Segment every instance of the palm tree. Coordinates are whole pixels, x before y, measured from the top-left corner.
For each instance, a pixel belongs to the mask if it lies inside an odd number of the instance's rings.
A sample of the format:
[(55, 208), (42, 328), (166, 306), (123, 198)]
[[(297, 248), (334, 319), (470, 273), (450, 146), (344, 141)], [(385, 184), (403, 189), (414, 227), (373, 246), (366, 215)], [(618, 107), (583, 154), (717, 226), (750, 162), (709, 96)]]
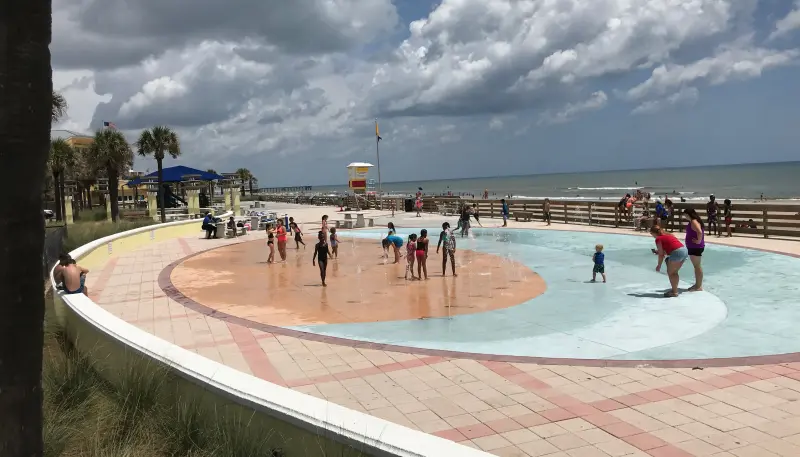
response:
[(258, 188), (258, 180), (256, 177), (251, 175), (251, 177), (249, 181), (249, 192), (252, 197), (254, 193), (254, 188)]
[(124, 172), (129, 169), (133, 162), (133, 153), (126, 139), (122, 133), (116, 130), (110, 129), (104, 129), (96, 132), (93, 143), (90, 150), (90, 155), (94, 164), (104, 170), (108, 178), (108, 185), (110, 204), (112, 222), (117, 222), (119, 215), (118, 197), (120, 172)]
[(43, 326), (45, 303), (42, 287), (42, 258), (45, 234), (42, 212), (42, 189), (50, 142), (52, 92), (52, 77), (49, 46), (51, 38), (51, 0), (27, 0), (3, 4), (0, 25), (2, 32), (2, 51), (0, 57), (0, 97), (2, 104), (0, 120), (0, 168), (5, 171), (4, 200), (4, 217), (0, 219), (0, 232), (9, 236), (0, 250), (0, 290), (4, 291), (0, 304), (0, 395), (2, 399), (0, 414), (0, 447), (4, 456), (41, 456), (43, 452), (42, 429), (42, 380)]
[(66, 114), (68, 106), (65, 98), (59, 92), (52, 91), (51, 118), (51, 122), (56, 122)]
[(250, 181), (251, 195), (252, 193), (252, 182), (253, 176), (251, 172), (246, 168), (240, 168), (235, 172), (241, 184), (240, 191), (243, 198), (245, 195), (245, 183)]
[(93, 162), (91, 150), (83, 148), (76, 150), (76, 164), (74, 168), (74, 178), (79, 185), (81, 202), (83, 207), (92, 208), (91, 187), (97, 182), (98, 174), (98, 167)]
[(152, 155), (157, 162), (158, 170), (158, 199), (160, 207), (161, 223), (166, 222), (166, 217), (163, 187), (163, 162), (165, 154), (169, 154), (172, 158), (177, 158), (181, 153), (179, 141), (177, 135), (169, 127), (163, 126), (156, 126), (149, 130), (144, 130), (141, 134), (136, 144), (139, 156), (145, 156)]
[(48, 162), (48, 167), (53, 177), (55, 193), (56, 220), (63, 220), (65, 200), (64, 191), (64, 175), (67, 169), (73, 167), (77, 158), (74, 150), (64, 139), (58, 138), (51, 141)]
[[(210, 205), (214, 206), (213, 205), (214, 191), (215, 183), (216, 182), (212, 181), (209, 184), (209, 199)], [(217, 171), (213, 169), (208, 169), (207, 172), (213, 174), (218, 175)]]

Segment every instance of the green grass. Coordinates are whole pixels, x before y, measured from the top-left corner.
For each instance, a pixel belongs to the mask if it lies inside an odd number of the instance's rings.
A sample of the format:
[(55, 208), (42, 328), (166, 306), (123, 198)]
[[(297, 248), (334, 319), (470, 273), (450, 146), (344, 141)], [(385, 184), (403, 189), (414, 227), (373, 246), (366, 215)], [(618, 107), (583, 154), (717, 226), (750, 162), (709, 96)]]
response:
[(118, 233), (145, 226), (154, 225), (155, 221), (148, 219), (139, 219), (135, 220), (122, 220), (116, 223), (104, 220), (99, 222), (80, 222), (67, 226), (67, 236), (63, 244), (63, 248), (64, 252), (70, 252), (76, 248), (95, 240)]
[(183, 397), (176, 377), (164, 365), (144, 363), (107, 372), (99, 365), (92, 362), (91, 353), (82, 353), (73, 346), (63, 329), (56, 325), (50, 309), (46, 315), (43, 363), (43, 425), (44, 457), (342, 457), (367, 457), (361, 451), (352, 447), (331, 449), (322, 433), (305, 444), (303, 452), (289, 455), (277, 446), (298, 438), (278, 436), (271, 430), (258, 429), (254, 411), (241, 408), (221, 410), (202, 408), (194, 400)]
[(101, 370), (72, 346), (60, 328), (48, 325), (45, 337), (43, 380), (44, 396), (44, 429), (45, 457), (283, 457), (282, 451), (267, 446), (268, 434), (247, 434), (247, 418), (229, 417), (204, 418), (196, 404), (175, 397), (175, 388), (171, 376), (166, 370), (153, 367), (130, 367), (109, 378), (120, 380), (115, 382), (107, 381)]

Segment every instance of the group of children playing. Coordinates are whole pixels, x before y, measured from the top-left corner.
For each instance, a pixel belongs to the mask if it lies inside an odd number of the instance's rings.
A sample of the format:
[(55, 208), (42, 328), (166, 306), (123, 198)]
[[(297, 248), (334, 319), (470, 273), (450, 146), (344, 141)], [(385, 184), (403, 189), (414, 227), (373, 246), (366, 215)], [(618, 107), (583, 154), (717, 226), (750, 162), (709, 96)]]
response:
[[(429, 245), (428, 230), (422, 229), (419, 234), (413, 233), (409, 235), (405, 244), (407, 265), (404, 279), (408, 279), (409, 271), (411, 274), (411, 279), (415, 280), (428, 279), (427, 264)], [(449, 258), (453, 276), (457, 276), (455, 269), (455, 262), (456, 240), (449, 223), (445, 222), (442, 227), (436, 249), (437, 255), (442, 249), (442, 276), (446, 276), (447, 262)], [(394, 252), (394, 264), (398, 263), (402, 256), (401, 249), (404, 245), (403, 239), (397, 235), (394, 224), (390, 222), (388, 226), (389, 230), (387, 235), (382, 240), (383, 258), (388, 259), (390, 247)], [(417, 266), (417, 276), (414, 275), (414, 266), (415, 262)]]
[[(327, 263), (329, 258), (338, 258), (338, 248), (339, 242), (337, 233), (335, 228), (328, 228), (328, 216), (323, 214), (321, 226), (321, 229), (318, 233), (318, 243), (315, 244), (312, 259), (312, 265), (318, 265), (320, 270), (320, 275), (323, 287), (327, 287), (326, 281)], [(281, 263), (286, 260), (286, 248), (287, 233), (283, 220), (277, 220), (277, 228), (273, 228), (272, 224), (268, 224), (266, 228), (267, 236), (267, 244), (270, 252), (268, 259), (268, 263), (274, 263), (275, 243), (277, 237), (277, 243), (278, 251), (281, 257)], [(293, 217), (289, 217), (288, 222), (289, 230), (288, 235), (294, 235), (294, 240), (298, 251), (300, 245), (306, 246), (302, 238), (303, 234)]]

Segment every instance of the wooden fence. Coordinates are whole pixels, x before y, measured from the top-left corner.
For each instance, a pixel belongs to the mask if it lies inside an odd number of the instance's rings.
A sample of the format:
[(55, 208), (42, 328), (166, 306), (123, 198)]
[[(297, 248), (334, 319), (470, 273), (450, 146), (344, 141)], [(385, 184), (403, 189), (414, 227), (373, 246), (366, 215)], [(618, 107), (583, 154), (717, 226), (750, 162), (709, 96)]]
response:
[[(732, 222), (733, 232), (739, 234), (755, 234), (765, 236), (800, 237), (800, 204), (732, 202)], [(617, 201), (552, 200), (550, 210), (552, 224), (566, 223), (618, 227), (633, 227), (633, 220), (618, 213)], [(476, 205), (481, 218), (501, 218), (501, 200), (466, 199), (455, 197), (424, 197), (423, 202), (423, 211), (427, 213), (456, 213), (460, 204)], [(334, 206), (340, 205), (357, 207), (354, 197), (328, 197), (324, 196), (304, 197), (269, 195), (262, 197), (267, 201)], [(543, 200), (525, 199), (507, 199), (512, 220), (528, 212), (533, 221), (544, 221)], [(707, 217), (705, 202), (674, 202), (674, 217), (668, 224), (668, 228), (682, 231), (685, 224), (680, 216), (684, 208), (694, 208), (705, 222)], [(405, 198), (388, 197), (383, 199), (383, 208), (390, 208), (393, 202), (397, 211), (405, 211)], [(363, 197), (358, 200), (361, 208), (377, 208), (377, 202), (372, 199), (364, 201)], [(725, 225), (720, 201), (720, 211), (718, 215), (720, 230), (724, 231)], [(653, 215), (655, 206), (652, 201), (649, 206), (650, 214)]]

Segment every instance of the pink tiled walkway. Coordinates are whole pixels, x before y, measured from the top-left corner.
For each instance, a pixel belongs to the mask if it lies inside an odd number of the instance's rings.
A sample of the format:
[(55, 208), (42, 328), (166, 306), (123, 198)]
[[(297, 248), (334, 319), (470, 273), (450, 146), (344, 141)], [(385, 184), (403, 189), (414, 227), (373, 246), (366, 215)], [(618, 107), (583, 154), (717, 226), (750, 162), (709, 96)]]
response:
[[(244, 372), (347, 407), (504, 456), (595, 457), (637, 456), (800, 457), (800, 363), (701, 369), (609, 368), (494, 362), (394, 352), (332, 344), (254, 330), (195, 312), (168, 297), (158, 285), (158, 274), (170, 264), (193, 253), (232, 242), (187, 238), (157, 243), (113, 259), (89, 279), (95, 301), (119, 317), (159, 337)], [(250, 234), (246, 239), (262, 236)]]

